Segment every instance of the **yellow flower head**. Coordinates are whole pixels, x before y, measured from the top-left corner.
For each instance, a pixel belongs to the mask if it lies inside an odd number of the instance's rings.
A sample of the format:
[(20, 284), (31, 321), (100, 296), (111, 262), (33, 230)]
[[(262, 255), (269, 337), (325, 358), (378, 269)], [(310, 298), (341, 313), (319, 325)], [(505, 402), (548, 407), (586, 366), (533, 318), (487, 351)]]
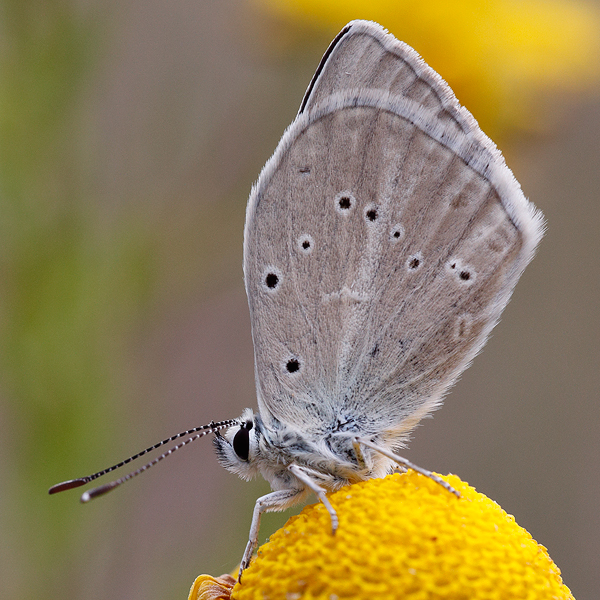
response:
[[(283, 600), (310, 599), (336, 600), (346, 598), (370, 600), (377, 598), (412, 600), (459, 599), (463, 600), (573, 599), (569, 589), (562, 583), (560, 572), (545, 550), (498, 505), (453, 475), (442, 477), (463, 495), (458, 499), (428, 478), (410, 471), (348, 486), (328, 496), (340, 520), (338, 532), (332, 536), (329, 514), (322, 504), (307, 506), (299, 516), (293, 517), (259, 549), (258, 555), (243, 575), (242, 583), (233, 588), (231, 598), (237, 600)], [(201, 576), (195, 582), (188, 600), (206, 600), (229, 597), (233, 581)]]

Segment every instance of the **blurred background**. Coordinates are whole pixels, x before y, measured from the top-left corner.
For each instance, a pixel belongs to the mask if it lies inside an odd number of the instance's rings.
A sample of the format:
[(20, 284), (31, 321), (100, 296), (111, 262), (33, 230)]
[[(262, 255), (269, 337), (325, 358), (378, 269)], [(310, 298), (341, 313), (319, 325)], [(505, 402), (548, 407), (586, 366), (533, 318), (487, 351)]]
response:
[[(597, 599), (600, 568), (600, 201), (599, 1), (476, 1), (146, 0), (0, 0), (0, 593), (5, 600), (42, 598), (135, 600), (184, 599), (196, 575), (228, 573), (237, 565), (245, 546), (254, 499), (269, 490), (264, 482), (245, 483), (218, 467), (209, 440), (200, 441), (114, 493), (82, 507), (78, 490), (48, 497), (50, 485), (102, 469), (169, 435), (210, 421), (238, 417), (246, 406), (255, 407), (252, 342), (241, 269), (244, 210), (250, 187), (299, 107), (302, 95), (327, 45), (345, 23), (354, 18), (372, 18), (409, 43), (451, 84), (457, 95), (501, 148), (526, 194), (547, 216), (548, 231), (490, 342), (447, 399), (443, 409), (417, 429), (407, 457), (425, 467), (457, 474), (497, 502), (549, 550), (577, 600)], [(288, 518), (290, 512), (265, 518), (262, 540)]]

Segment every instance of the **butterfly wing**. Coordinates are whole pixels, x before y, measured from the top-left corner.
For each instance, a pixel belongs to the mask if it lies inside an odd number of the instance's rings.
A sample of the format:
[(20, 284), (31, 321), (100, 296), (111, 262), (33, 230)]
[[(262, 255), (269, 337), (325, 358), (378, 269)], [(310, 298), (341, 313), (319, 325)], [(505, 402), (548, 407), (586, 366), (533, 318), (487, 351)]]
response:
[(480, 131), (471, 114), (459, 105), (447, 84), (410, 49), (374, 23), (356, 21), (346, 27), (328, 50), (308, 90), (296, 120), (288, 128), (252, 190), (248, 204), (244, 248), (244, 272), (252, 322), (259, 411), (269, 427), (278, 421), (313, 433), (333, 429), (336, 423), (353, 422), (364, 432), (387, 431), (400, 437), (440, 402), (444, 394), (484, 344), (543, 233), (542, 217), (526, 199), (495, 145)]

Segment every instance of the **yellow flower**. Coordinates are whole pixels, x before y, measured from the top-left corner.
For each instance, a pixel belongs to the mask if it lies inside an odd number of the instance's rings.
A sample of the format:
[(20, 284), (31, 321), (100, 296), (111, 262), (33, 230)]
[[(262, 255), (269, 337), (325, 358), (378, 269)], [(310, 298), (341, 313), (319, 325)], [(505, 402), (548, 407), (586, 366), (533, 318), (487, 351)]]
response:
[[(258, 555), (244, 573), (242, 583), (234, 586), (231, 598), (237, 600), (286, 600), (307, 599), (340, 600), (344, 598), (371, 600), (377, 598), (412, 600), (518, 600), (574, 600), (569, 590), (562, 582), (560, 572), (545, 550), (498, 505), (453, 475), (442, 477), (463, 495), (460, 500), (426, 477), (411, 471), (348, 486), (328, 496), (340, 519), (338, 532), (332, 536), (329, 515), (322, 504), (307, 506), (299, 516), (293, 517), (259, 549)], [(188, 600), (212, 600), (229, 597), (233, 581), (220, 581), (201, 575), (194, 584)]]
[(472, 112), (486, 133), (494, 138), (508, 129), (541, 129), (550, 112), (546, 110), (558, 93), (584, 90), (597, 84), (600, 73), (600, 13), (597, 7), (578, 0), (457, 0), (369, 0), (253, 0), (256, 4), (285, 19), (325, 31), (332, 37), (347, 22), (354, 19), (368, 19), (377, 21), (397, 37), (411, 45), (451, 86), (462, 104)]

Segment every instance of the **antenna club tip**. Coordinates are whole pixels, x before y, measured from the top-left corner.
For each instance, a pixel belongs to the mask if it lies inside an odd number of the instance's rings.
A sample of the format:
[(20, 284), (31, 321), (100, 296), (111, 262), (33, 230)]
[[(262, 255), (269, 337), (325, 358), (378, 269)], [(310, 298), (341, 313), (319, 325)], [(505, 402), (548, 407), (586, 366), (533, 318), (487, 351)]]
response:
[(86, 503), (95, 498), (105, 494), (113, 489), (123, 482), (119, 480), (92, 489), (87, 491), (83, 493), (80, 499), (81, 503)]
[(55, 485), (51, 487), (48, 491), (50, 495), (54, 494), (81, 486), (87, 483), (89, 479), (83, 478), (79, 478), (77, 479), (69, 480)]
[(52, 486), (48, 491), (50, 495), (87, 484), (101, 476), (123, 466), (145, 454), (179, 438), (188, 435), (192, 436), (176, 445), (141, 468), (111, 483), (97, 487), (84, 493), (80, 499), (81, 503), (86, 503), (95, 498), (106, 493), (135, 476), (145, 471), (177, 450), (200, 438), (210, 433), (217, 433), (221, 429), (233, 426), (239, 421), (235, 419), (216, 423), (215, 422), (183, 432), (164, 440), (113, 466), (83, 478), (69, 480)]

